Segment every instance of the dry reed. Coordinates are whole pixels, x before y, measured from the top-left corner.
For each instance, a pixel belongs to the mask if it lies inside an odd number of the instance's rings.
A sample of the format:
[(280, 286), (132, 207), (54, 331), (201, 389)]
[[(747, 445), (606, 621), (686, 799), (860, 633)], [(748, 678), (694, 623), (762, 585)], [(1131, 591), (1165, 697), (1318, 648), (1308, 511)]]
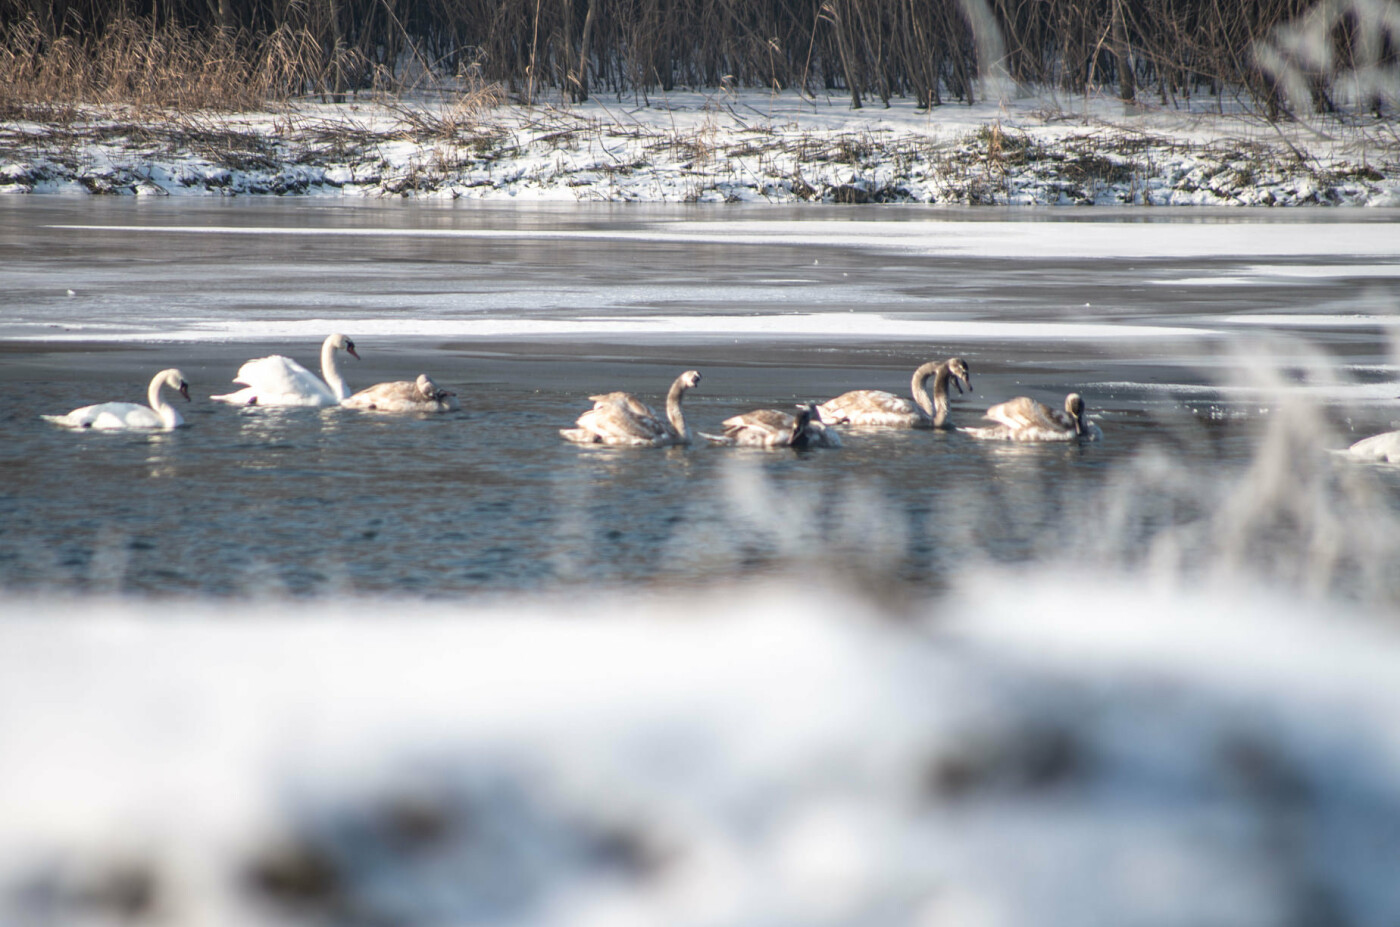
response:
[(849, 95), (854, 106), (901, 97), (927, 107), (954, 100), (970, 103), (998, 90), (987, 78), (1083, 93), (1100, 91), (1177, 106), (1203, 96), (1223, 103), (1239, 94), (1272, 117), (1307, 108), (1331, 111), (1351, 105), (1379, 111), (1394, 102), (1400, 40), (1400, 6), (1386, 0), (1252, 0), (1228, 5), (1212, 0), (752, 0), (266, 0), (61, 0), (0, 0), (0, 107), (117, 102), (147, 107), (244, 110), (307, 94), (339, 101), (356, 92), (473, 94), (490, 85), (503, 88), (477, 98), (484, 106), (508, 93), (531, 102), (548, 91), (578, 102), (599, 91), (645, 98), (681, 87), (763, 87)]

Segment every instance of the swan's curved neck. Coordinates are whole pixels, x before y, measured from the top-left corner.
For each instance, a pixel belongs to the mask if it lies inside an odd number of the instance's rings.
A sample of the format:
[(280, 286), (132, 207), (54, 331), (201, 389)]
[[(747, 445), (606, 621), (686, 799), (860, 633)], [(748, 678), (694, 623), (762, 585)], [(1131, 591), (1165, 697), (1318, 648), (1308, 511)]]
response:
[(323, 343), (321, 354), (321, 369), (323, 378), (338, 401), (343, 401), (351, 395), (351, 391), (339, 370), (336, 354), (336, 349), (329, 338)]
[(667, 417), (672, 428), (680, 440), (687, 443), (691, 440), (687, 430), (682, 409), (682, 400), (685, 393), (689, 388), (683, 378), (678, 378), (670, 388), (666, 402)]
[(1084, 412), (1084, 408), (1081, 403), (1077, 408), (1071, 401), (1066, 400), (1066, 412), (1074, 428), (1076, 434), (1081, 436), (1087, 433), (1088, 424)]
[(808, 441), (807, 428), (811, 420), (810, 412), (800, 412), (795, 416), (788, 442), (789, 446), (797, 448), (807, 447)]
[(183, 418), (175, 407), (166, 401), (162, 393), (164, 382), (164, 373), (151, 380), (148, 389), (148, 404), (160, 417), (166, 428), (175, 428), (183, 425)]
[[(929, 362), (916, 369), (911, 380), (911, 393), (914, 400), (920, 408), (933, 422), (935, 426), (941, 426), (948, 415), (947, 383), (949, 374), (946, 362)], [(932, 395), (928, 387), (928, 382), (932, 378), (934, 382)]]

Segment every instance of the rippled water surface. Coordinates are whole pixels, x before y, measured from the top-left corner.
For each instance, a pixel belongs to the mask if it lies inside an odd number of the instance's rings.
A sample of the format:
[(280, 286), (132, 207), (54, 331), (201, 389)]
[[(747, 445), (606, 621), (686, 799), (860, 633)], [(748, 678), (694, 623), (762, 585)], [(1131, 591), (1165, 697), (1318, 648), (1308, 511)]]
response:
[[(1149, 549), (1155, 525), (1200, 517), (1180, 479), (1200, 483), (1196, 505), (1209, 508), (1212, 485), (1247, 480), (1270, 420), (1293, 397), (1316, 404), (1319, 447), (1398, 426), (1400, 388), (1386, 333), (1400, 294), (1400, 229), (1389, 212), (1049, 212), (501, 207), (31, 198), (0, 202), (0, 588), (227, 593), (381, 591), (446, 596), (481, 591), (700, 582), (792, 564), (936, 588), (971, 559), (1017, 562), (1088, 543), (1129, 559)], [(842, 450), (757, 452), (701, 447), (661, 450), (575, 448), (557, 437), (599, 390), (628, 389), (659, 405), (673, 376), (693, 366), (705, 379), (686, 401), (689, 422), (706, 431), (732, 413), (873, 386), (903, 393), (915, 365), (957, 353), (969, 360), (975, 393), (954, 399), (954, 420), (971, 425), (987, 405), (1024, 393), (1055, 404), (1077, 389), (1107, 437), (1101, 444), (1025, 447), (979, 443), (957, 433), (847, 431)], [(285, 352), (314, 368), (320, 340), (333, 330), (351, 335), (364, 359), (345, 368), (353, 388), (427, 372), (462, 396), (463, 412), (438, 416), (379, 416), (344, 410), (236, 409), (210, 402), (247, 358)], [(100, 400), (140, 400), (151, 373), (178, 365), (193, 385), (184, 429), (162, 434), (72, 433), (38, 418)], [(1394, 472), (1363, 474), (1384, 508), (1398, 504)], [(1141, 465), (1153, 447), (1168, 467)]]

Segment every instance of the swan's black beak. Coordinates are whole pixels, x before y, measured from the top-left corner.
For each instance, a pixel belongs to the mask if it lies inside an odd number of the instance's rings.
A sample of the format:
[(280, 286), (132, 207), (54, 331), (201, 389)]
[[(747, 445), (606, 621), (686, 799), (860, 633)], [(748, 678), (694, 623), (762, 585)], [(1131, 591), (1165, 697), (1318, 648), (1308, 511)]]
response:
[(972, 392), (973, 390), (970, 380), (970, 375), (965, 377), (961, 378), (963, 385), (965, 385), (967, 392)]
[(361, 359), (353, 343), (348, 343), (346, 347), (347, 352), (358, 360)]
[(182, 380), (179, 389), (180, 393), (187, 402), (190, 401), (190, 397), (188, 383)]

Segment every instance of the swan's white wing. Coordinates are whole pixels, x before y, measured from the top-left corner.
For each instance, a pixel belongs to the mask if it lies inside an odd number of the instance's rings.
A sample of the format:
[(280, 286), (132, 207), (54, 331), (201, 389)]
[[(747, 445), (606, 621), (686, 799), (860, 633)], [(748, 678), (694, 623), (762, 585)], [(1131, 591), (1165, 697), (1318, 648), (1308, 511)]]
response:
[(913, 400), (880, 390), (858, 390), (846, 393), (818, 406), (819, 413), (825, 421), (855, 425), (883, 425), (906, 426), (926, 419)]
[(61, 416), (44, 416), (45, 419), (71, 428), (89, 428), (101, 430), (143, 429), (160, 429), (165, 427), (165, 423), (153, 409), (142, 404), (123, 402), (110, 402), (83, 407)]
[(1348, 454), (1354, 458), (1370, 461), (1400, 463), (1400, 430), (1380, 434), (1360, 440), (1348, 448)]
[(210, 397), (217, 400), (236, 403), (281, 406), (309, 406), (320, 407), (338, 405), (339, 401), (323, 381), (294, 360), (280, 354), (248, 361), (240, 369), (233, 382), (244, 384), (247, 388), (233, 393)]

